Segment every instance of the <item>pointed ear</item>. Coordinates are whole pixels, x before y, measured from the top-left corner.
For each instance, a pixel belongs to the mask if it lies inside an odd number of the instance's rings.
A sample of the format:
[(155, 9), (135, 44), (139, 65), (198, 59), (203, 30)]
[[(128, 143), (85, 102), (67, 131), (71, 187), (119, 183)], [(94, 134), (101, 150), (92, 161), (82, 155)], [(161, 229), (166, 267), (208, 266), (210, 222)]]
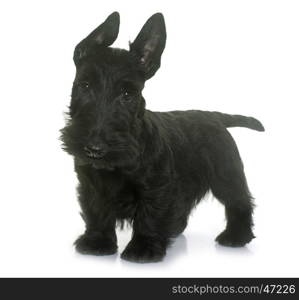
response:
[(134, 54), (137, 58), (144, 73), (146, 79), (151, 78), (159, 68), (161, 60), (161, 56), (165, 47), (166, 39), (166, 31), (164, 19), (163, 15), (161, 13), (157, 13), (149, 18), (132, 44), (130, 44), (130, 52)]
[(87, 40), (92, 40), (98, 44), (100, 44), (107, 47), (111, 45), (116, 39), (118, 35), (119, 31), (120, 20), (120, 16), (118, 12), (113, 12), (113, 13), (109, 15), (105, 21), (99, 26), (90, 34), (88, 35)]
[(118, 12), (114, 12), (109, 15), (105, 21), (93, 31), (84, 39), (77, 45), (75, 50), (74, 57), (75, 60), (80, 58), (84, 56), (89, 45), (94, 44), (101, 45), (107, 47), (111, 45), (116, 39), (118, 35), (119, 31), (120, 20), (120, 16)]

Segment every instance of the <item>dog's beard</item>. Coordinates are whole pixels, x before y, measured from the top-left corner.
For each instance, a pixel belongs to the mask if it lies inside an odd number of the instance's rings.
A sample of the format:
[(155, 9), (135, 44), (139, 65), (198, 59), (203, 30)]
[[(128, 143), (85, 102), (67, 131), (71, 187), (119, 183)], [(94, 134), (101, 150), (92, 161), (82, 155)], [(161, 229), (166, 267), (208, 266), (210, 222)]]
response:
[(110, 148), (107, 153), (104, 157), (98, 159), (94, 159), (87, 157), (84, 151), (84, 145), (88, 142), (81, 136), (87, 136), (86, 132), (80, 131), (76, 128), (76, 130), (71, 126), (67, 126), (61, 130), (62, 134), (61, 140), (64, 142), (62, 148), (69, 154), (75, 158), (75, 163), (78, 165), (84, 166), (88, 165), (96, 169), (113, 170), (117, 169), (121, 169), (125, 170), (129, 172), (135, 170), (139, 167), (140, 157), (141, 149), (140, 151), (140, 146), (137, 141), (133, 136), (127, 136), (127, 139), (117, 140), (118, 139), (108, 141)]

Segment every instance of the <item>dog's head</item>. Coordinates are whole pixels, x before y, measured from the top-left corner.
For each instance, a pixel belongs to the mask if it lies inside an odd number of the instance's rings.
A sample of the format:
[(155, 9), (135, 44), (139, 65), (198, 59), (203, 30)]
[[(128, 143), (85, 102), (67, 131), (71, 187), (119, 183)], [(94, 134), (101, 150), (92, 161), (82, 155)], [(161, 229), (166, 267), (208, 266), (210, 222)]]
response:
[(113, 169), (119, 167), (133, 166), (137, 163), (141, 148), (141, 133), (145, 104), (142, 94), (145, 81), (153, 76), (160, 66), (160, 59), (165, 46), (166, 38), (166, 33), (163, 15), (159, 13), (152, 16), (145, 24), (133, 43), (131, 42), (129, 51), (110, 47), (117, 37), (119, 30), (119, 14), (114, 12), (97, 28), (77, 45), (74, 52), (74, 60), (76, 68), (76, 75), (73, 85), (69, 116), (66, 126), (62, 131), (62, 138), (65, 150), (76, 158), (77, 163), (90, 164), (99, 169)]

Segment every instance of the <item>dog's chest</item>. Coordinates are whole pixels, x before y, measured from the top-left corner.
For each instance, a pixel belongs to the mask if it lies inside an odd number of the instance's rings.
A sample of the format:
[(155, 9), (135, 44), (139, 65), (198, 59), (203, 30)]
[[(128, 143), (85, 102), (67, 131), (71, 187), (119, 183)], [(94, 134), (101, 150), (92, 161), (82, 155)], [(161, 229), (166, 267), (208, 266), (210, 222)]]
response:
[(133, 189), (129, 187), (125, 187), (123, 190), (122, 189), (114, 202), (116, 215), (117, 219), (131, 219), (134, 217), (137, 206), (137, 198), (135, 193)]
[[(132, 182), (128, 181), (125, 177), (121, 176), (114, 180), (114, 188), (111, 184), (109, 189), (113, 194), (113, 201), (114, 211), (116, 215), (116, 218), (121, 220), (126, 219), (131, 219), (134, 217), (138, 202), (138, 195), (137, 188)], [(113, 190), (114, 189), (114, 194)]]

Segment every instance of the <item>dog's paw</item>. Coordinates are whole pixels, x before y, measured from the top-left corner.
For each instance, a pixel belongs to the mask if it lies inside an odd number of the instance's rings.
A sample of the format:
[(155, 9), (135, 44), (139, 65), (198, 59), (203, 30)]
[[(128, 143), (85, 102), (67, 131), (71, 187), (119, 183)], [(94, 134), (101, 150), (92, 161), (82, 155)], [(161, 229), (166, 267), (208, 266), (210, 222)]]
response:
[(166, 248), (162, 246), (159, 242), (155, 243), (154, 241), (149, 242), (144, 239), (140, 239), (136, 240), (133, 240), (128, 244), (126, 248), (121, 255), (121, 258), (128, 261), (142, 263), (158, 262), (162, 261), (166, 253)]
[(74, 244), (77, 251), (78, 252), (82, 254), (101, 255), (111, 255), (117, 252), (117, 246), (114, 240), (106, 237), (104, 238), (97, 235), (83, 234), (76, 240)]
[(252, 232), (253, 231), (249, 230), (242, 232), (243, 231), (236, 232), (230, 231), (226, 229), (222, 233), (217, 236), (216, 241), (220, 244), (224, 246), (235, 247), (240, 247), (244, 246), (251, 241), (255, 237)]

